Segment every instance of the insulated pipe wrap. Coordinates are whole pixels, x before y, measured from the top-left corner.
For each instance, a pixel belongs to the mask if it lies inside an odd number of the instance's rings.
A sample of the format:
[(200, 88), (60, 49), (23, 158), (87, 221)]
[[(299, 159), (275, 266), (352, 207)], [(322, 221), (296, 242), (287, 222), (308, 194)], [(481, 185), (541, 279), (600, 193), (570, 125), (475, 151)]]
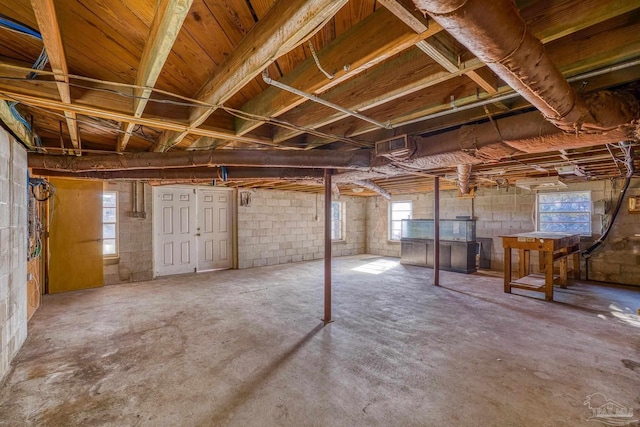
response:
[(580, 128), (582, 123), (591, 119), (589, 112), (576, 96), (572, 88), (547, 55), (541, 42), (531, 34), (512, 0), (469, 0), (465, 1), (429, 0), (414, 0), (415, 5), (422, 11), (430, 14), (439, 24), (487, 65), (503, 80), (530, 102), (560, 129), (574, 131)]

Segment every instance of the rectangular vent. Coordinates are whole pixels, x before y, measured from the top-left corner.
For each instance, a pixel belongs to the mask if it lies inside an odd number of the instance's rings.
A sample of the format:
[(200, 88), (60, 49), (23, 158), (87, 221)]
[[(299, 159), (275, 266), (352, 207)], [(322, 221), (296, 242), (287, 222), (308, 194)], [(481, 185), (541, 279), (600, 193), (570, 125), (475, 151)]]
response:
[(380, 156), (403, 157), (407, 157), (410, 153), (409, 140), (407, 135), (402, 135), (386, 140), (380, 141), (375, 144), (375, 150), (376, 156)]

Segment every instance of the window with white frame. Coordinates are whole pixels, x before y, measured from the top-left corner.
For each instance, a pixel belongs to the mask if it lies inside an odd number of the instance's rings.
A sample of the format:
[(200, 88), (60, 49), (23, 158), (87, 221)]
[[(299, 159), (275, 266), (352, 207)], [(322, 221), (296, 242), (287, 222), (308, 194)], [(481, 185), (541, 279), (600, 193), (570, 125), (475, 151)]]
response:
[(344, 240), (344, 202), (332, 201), (331, 212), (331, 240)]
[(118, 255), (118, 245), (117, 202), (118, 196), (117, 192), (105, 191), (102, 198), (103, 202), (102, 215), (103, 241), (103, 256), (108, 257), (114, 257)]
[(591, 193), (588, 191), (576, 191), (570, 192), (538, 193), (537, 198), (537, 230), (544, 232), (561, 232), (585, 235), (591, 235)]
[(394, 201), (389, 204), (389, 240), (400, 240), (401, 236), (401, 224), (403, 219), (411, 219), (412, 211), (412, 201)]

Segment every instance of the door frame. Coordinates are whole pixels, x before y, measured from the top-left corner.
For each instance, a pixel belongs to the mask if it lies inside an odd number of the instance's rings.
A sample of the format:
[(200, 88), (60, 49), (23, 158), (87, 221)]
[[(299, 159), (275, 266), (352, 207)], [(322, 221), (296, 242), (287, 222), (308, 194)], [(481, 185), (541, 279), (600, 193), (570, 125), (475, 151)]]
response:
[[(231, 204), (231, 222), (232, 228), (231, 233), (232, 269), (238, 269), (238, 204), (237, 200), (238, 192), (236, 188), (219, 187), (198, 185), (170, 185), (168, 186), (153, 186), (152, 189), (153, 204), (152, 209), (152, 246), (153, 250), (152, 259), (152, 267), (153, 277), (165, 277), (165, 275), (158, 275), (156, 267), (157, 245), (156, 230), (159, 225), (157, 222), (159, 217), (156, 215), (159, 211), (157, 193), (161, 189), (169, 189), (183, 190), (188, 189), (195, 190), (194, 194), (200, 189), (211, 191), (224, 191), (229, 193), (232, 200)], [(197, 212), (197, 196), (196, 198), (196, 214)], [(195, 245), (197, 251), (197, 241)]]

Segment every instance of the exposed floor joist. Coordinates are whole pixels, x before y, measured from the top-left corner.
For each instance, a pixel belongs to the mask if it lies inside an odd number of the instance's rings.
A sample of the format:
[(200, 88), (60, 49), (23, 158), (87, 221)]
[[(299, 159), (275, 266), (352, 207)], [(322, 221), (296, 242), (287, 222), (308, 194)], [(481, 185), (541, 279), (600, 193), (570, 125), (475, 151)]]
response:
[[(54, 72), (60, 98), (63, 103), (68, 105), (72, 103), (69, 86), (68, 69), (63, 42), (61, 36), (56, 13), (54, 2), (53, 0), (31, 0), (31, 4), (38, 23), (38, 26), (44, 43), (51, 67)], [(81, 145), (77, 121), (76, 113), (69, 110), (63, 110), (69, 134), (74, 149), (80, 149)]]
[[(318, 53), (318, 59), (324, 68), (331, 70), (334, 75), (332, 79), (328, 79), (318, 71), (314, 58), (308, 58), (295, 69), (283, 77), (280, 82), (308, 93), (319, 93), (330, 89), (347, 80), (359, 75), (418, 42), (440, 31), (440, 26), (434, 23), (422, 33), (418, 34), (399, 24), (397, 18), (385, 9), (379, 9)], [(265, 117), (279, 116), (303, 103), (305, 98), (270, 87), (243, 106), (242, 111), (247, 114)], [(252, 120), (236, 119), (236, 130), (239, 135), (245, 133), (260, 125), (260, 121)], [(379, 29), (385, 27), (385, 32)]]
[[(194, 0), (162, 0), (157, 3), (156, 13), (153, 19), (149, 35), (137, 72), (135, 84), (145, 88), (136, 90), (137, 98), (134, 99), (133, 116), (137, 118), (141, 117), (152, 93), (151, 88), (155, 85), (166, 60), (182, 27), (184, 21)], [(124, 151), (131, 136), (135, 123), (129, 122), (121, 125), (122, 132), (117, 142), (117, 151)]]
[(214, 106), (209, 108), (201, 107), (194, 108), (190, 115), (188, 129), (183, 132), (164, 132), (154, 151), (165, 151), (180, 142), (192, 129), (201, 125), (216, 110), (215, 106), (224, 103), (280, 56), (290, 51), (339, 10), (348, 0), (323, 0), (311, 2), (303, 0), (277, 1), (265, 17), (257, 23), (221, 65), (216, 70), (214, 74), (204, 86), (197, 97), (201, 101)]

